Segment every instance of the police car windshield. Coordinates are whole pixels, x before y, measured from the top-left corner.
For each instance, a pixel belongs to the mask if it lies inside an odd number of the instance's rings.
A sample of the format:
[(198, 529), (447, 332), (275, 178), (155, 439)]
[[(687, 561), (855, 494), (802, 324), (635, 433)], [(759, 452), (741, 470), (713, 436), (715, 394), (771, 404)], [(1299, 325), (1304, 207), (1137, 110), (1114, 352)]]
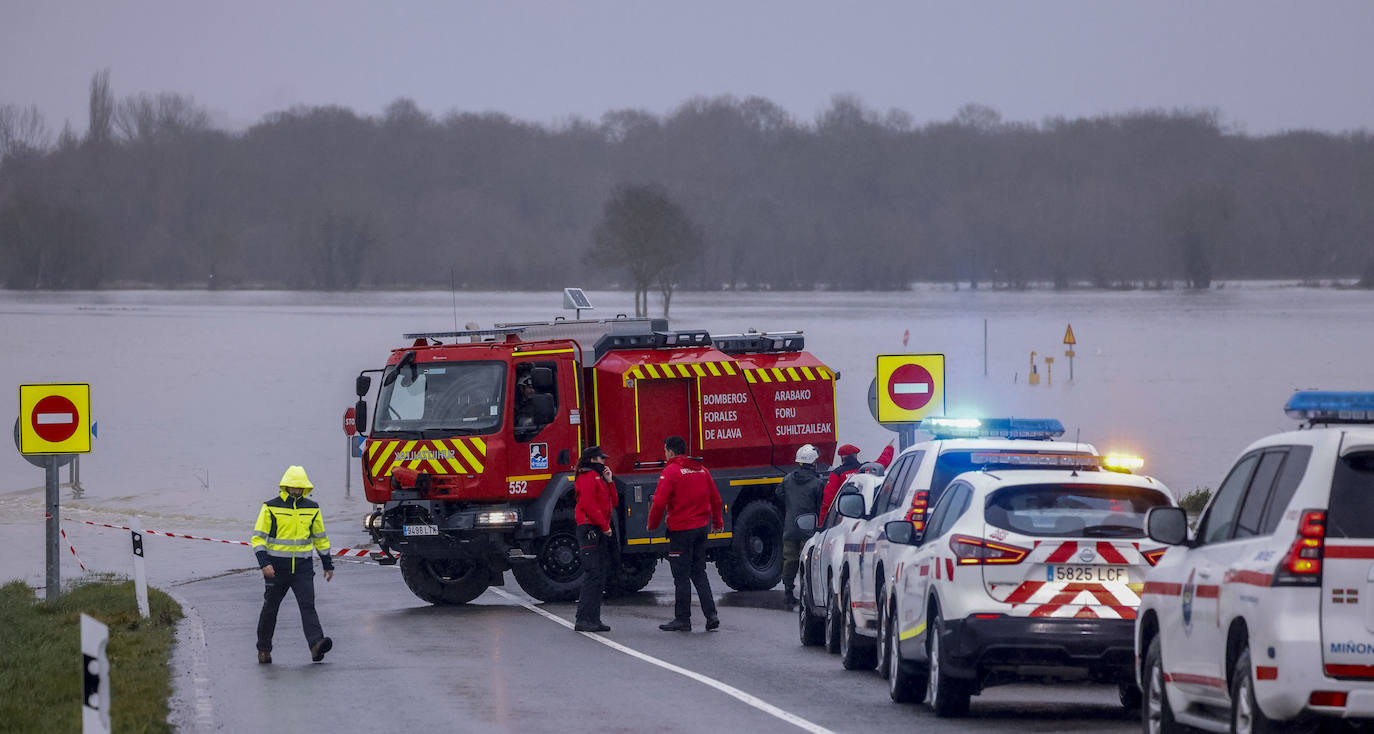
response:
[(400, 375), (388, 385), (383, 386), (378, 399), (373, 433), (409, 433), (421, 438), (492, 433), (501, 426), (504, 401), (504, 380), (507, 370), (504, 362), (417, 363), (414, 380), (409, 368), (401, 370)]
[(1169, 500), (1163, 493), (1148, 488), (1112, 485), (1052, 484), (1038, 484), (1008, 487), (995, 492), (987, 499), (984, 522), (995, 527), (1034, 537), (1087, 537), (1140, 538), (1145, 536), (1144, 525), (1145, 515), (1150, 508), (1169, 505)]

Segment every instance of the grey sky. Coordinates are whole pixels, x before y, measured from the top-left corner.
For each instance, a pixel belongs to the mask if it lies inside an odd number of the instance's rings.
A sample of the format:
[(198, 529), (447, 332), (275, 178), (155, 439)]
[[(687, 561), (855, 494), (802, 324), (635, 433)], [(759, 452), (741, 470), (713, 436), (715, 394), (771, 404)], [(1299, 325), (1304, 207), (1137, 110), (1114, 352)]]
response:
[(157, 1), (0, 0), (0, 102), (38, 105), (56, 129), (67, 118), (78, 132), (85, 127), (86, 86), (93, 71), (109, 67), (115, 93), (174, 91), (191, 94), (223, 124), (244, 125), (290, 105), (335, 103), (373, 114), (395, 97), (409, 96), (427, 111), (496, 110), (524, 119), (551, 123), (575, 115), (596, 120), (606, 110), (630, 107), (665, 113), (691, 95), (766, 96), (802, 120), (811, 120), (835, 93), (855, 93), (871, 107), (904, 109), (919, 122), (949, 118), (963, 102), (984, 102), (1015, 121), (1180, 106), (1215, 108), (1253, 134), (1305, 127), (1329, 130), (1374, 129), (1374, 2), (1351, 0), (1311, 2), (1259, 0), (1151, 0), (1139, 2), (1039, 0), (828, 2), (714, 0), (521, 2)]

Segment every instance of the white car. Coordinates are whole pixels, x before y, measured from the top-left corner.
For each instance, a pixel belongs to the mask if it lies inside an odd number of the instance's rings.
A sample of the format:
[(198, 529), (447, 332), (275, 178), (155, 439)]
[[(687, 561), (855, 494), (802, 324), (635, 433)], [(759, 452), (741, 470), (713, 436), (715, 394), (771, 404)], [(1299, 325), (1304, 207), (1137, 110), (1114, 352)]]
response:
[[(1019, 459), (1013, 455), (990, 453), (971, 457), (988, 468), (956, 477), (933, 508), (923, 533), (908, 521), (890, 521), (885, 529), (890, 541), (908, 548), (895, 569), (883, 633), (889, 671), (889, 691), (895, 701), (927, 701), (938, 716), (958, 716), (967, 712), (971, 696), (992, 685), (1019, 680), (1088, 680), (1119, 683), (1123, 706), (1140, 705), (1133, 670), (1134, 621), (1145, 570), (1164, 553), (1164, 547), (1145, 539), (1144, 524), (1149, 509), (1174, 505), (1170, 490), (1153, 478), (1098, 469), (1101, 457), (1065, 454), (1058, 469), (1008, 470)], [(1042, 465), (1052, 457), (1031, 453), (1024, 461)]]
[[(839, 575), (843, 596), (842, 605), (851, 617), (843, 622), (842, 633), (850, 639), (841, 662), (849, 669), (872, 669), (876, 661), (879, 674), (886, 678), (889, 672), (880, 630), (896, 565), (895, 558), (905, 552), (905, 547), (888, 542), (883, 527), (892, 520), (911, 520), (921, 527), (928, 507), (932, 507), (955, 476), (977, 468), (972, 462), (972, 455), (984, 453), (1075, 455), (1094, 456), (1098, 451), (1090, 444), (1052, 440), (1064, 434), (1062, 423), (1053, 419), (995, 419), (932, 418), (922, 422), (921, 430), (935, 437), (907, 448), (892, 462), (873, 507), (860, 526), (840, 568)], [(1010, 468), (1034, 468), (1034, 462)]]
[[(853, 534), (860, 523), (839, 514), (840, 497), (859, 502), (859, 507), (871, 508), (883, 480), (883, 466), (875, 463), (865, 463), (842, 484), (815, 534), (808, 539), (801, 549), (799, 561), (800, 586), (798, 596), (799, 634), (803, 645), (812, 646), (824, 643), (829, 653), (841, 652), (840, 622), (842, 618), (838, 569), (842, 565), (846, 547), (853, 542)], [(802, 518), (815, 518), (811, 514)]]
[(1255, 732), (1300, 731), (1339, 725), (1336, 719), (1374, 722), (1374, 424), (1374, 393), (1299, 392), (1286, 405), (1288, 415), (1308, 420), (1308, 429), (1271, 435), (1247, 447), (1216, 491), (1191, 534), (1181, 509), (1155, 510), (1147, 522), (1151, 538), (1173, 545), (1148, 575), (1138, 621), (1136, 647), (1141, 687), (1145, 691), (1144, 729), (1153, 734), (1183, 731), (1183, 723), (1211, 731)]

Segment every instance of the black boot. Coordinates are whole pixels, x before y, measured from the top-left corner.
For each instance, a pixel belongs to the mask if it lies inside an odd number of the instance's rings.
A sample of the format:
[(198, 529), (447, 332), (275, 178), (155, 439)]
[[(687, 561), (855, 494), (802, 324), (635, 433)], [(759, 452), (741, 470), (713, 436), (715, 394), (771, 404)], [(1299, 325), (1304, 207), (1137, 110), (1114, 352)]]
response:
[(790, 586), (785, 586), (784, 604), (789, 607), (796, 605), (798, 601), (794, 594), (794, 587)]

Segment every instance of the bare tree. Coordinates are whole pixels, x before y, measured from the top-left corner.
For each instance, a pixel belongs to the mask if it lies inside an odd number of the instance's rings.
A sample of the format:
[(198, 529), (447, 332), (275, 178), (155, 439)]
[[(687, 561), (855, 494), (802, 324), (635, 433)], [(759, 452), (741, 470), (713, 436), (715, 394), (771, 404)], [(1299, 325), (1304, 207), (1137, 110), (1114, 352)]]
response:
[(10, 155), (28, 152), (41, 152), (47, 148), (51, 138), (45, 119), (35, 105), (25, 108), (12, 104), (0, 104), (0, 162)]
[(125, 98), (118, 103), (114, 113), (113, 124), (123, 138), (128, 141), (146, 142), (165, 137), (174, 137), (206, 131), (211, 126), (208, 112), (196, 105), (192, 97), (173, 93), (163, 93), (152, 95), (146, 93)]
[(115, 104), (110, 87), (110, 69), (105, 69), (93, 75), (90, 85), (87, 141), (96, 146), (108, 145), (113, 140), (113, 121)]
[(594, 234), (594, 246), (589, 254), (592, 260), (622, 267), (629, 273), (634, 291), (636, 316), (648, 315), (648, 289), (656, 286), (663, 296), (664, 316), (668, 314), (678, 266), (689, 259), (698, 256), (703, 248), (703, 238), (700, 230), (668, 195), (661, 186), (621, 184), (616, 187), (604, 206), (603, 217)]

